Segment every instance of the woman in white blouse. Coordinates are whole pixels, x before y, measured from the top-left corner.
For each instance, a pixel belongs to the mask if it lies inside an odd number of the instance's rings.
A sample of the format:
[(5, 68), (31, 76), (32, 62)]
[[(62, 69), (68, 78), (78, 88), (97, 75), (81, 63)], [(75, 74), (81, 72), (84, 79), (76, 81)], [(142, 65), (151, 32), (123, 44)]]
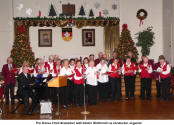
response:
[(72, 90), (71, 89), (70, 85), (70, 81), (72, 78), (72, 73), (73, 75), (71, 68), (69, 66), (69, 62), (66, 58), (63, 62), (63, 66), (60, 71), (60, 76), (67, 76), (68, 80), (67, 78), (67, 86), (65, 87), (61, 87), (61, 92), (60, 90), (62, 99), (63, 107), (66, 108), (68, 106), (70, 106), (70, 99), (73, 98), (73, 97), (70, 92), (70, 91), (74, 91)]
[(109, 81), (107, 71), (108, 73), (108, 67), (105, 62), (105, 60), (103, 57), (100, 62), (96, 67), (97, 69), (98, 74), (99, 72), (98, 83), (99, 87), (98, 85), (99, 89), (99, 99), (100, 103), (102, 101), (107, 101), (108, 97), (108, 92), (109, 88), (108, 81)]
[(94, 68), (95, 64), (94, 61), (91, 60), (89, 63), (89, 67), (87, 68), (85, 73), (86, 75), (87, 93), (88, 91), (87, 95), (88, 93), (88, 104), (91, 105), (96, 105), (97, 103), (97, 70), (95, 66)]

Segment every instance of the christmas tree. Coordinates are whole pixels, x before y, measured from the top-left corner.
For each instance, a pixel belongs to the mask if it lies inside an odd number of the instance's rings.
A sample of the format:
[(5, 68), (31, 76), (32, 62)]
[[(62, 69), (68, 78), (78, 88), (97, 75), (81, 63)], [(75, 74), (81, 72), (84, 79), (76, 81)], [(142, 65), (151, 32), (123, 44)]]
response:
[(137, 48), (133, 45), (135, 44), (131, 37), (130, 30), (129, 32), (127, 24), (123, 24), (122, 29), (120, 40), (120, 43), (118, 47), (117, 51), (119, 58), (124, 59), (125, 59), (125, 58), (130, 50), (132, 52), (134, 57), (137, 59), (138, 59), (138, 53)]
[(85, 7), (81, 6), (79, 14), (80, 16), (84, 16), (85, 14), (84, 8)]
[(26, 35), (29, 29), (28, 29), (21, 25), (22, 26), (18, 26), (18, 27), (15, 34), (16, 34), (16, 38), (13, 45), (11, 52), (11, 57), (13, 58), (14, 64), (15, 64), (19, 67), (21, 67), (24, 61), (28, 61), (30, 65), (33, 65), (35, 60), (34, 55), (34, 54), (31, 49), (30, 44), (29, 40), (28, 42), (28, 37)]
[(91, 8), (89, 15), (89, 17), (94, 17), (94, 14), (92, 9)]
[(52, 4), (51, 5), (49, 15), (49, 16), (53, 16), (52, 17), (57, 15), (55, 10)]

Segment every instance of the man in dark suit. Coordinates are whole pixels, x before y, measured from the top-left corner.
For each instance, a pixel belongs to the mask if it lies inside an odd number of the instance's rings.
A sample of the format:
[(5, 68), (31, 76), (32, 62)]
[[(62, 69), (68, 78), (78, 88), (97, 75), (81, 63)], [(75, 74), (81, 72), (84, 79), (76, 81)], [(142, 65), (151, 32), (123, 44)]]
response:
[(14, 89), (16, 81), (15, 80), (15, 73), (17, 72), (10, 72), (17, 67), (16, 66), (16, 65), (13, 64), (13, 59), (10, 57), (8, 57), (7, 62), (7, 64), (3, 65), (2, 72), (2, 76), (4, 77), (5, 87), (5, 93), (6, 101), (6, 105), (9, 105), (9, 93), (10, 91), (11, 99), (11, 104), (14, 104)]
[[(17, 95), (21, 96), (23, 98), (25, 107), (25, 114), (27, 115), (31, 115), (33, 111), (37, 104), (37, 102), (36, 98), (35, 93), (33, 93), (32, 89), (32, 85), (34, 85), (34, 82), (35, 80), (33, 76), (32, 78), (30, 74), (28, 74), (28, 68), (26, 65), (24, 68), (23, 66), (23, 71), (22, 73), (18, 75), (18, 86)], [(33, 99), (32, 100), (31, 113), (29, 110), (29, 98)]]
[(102, 56), (103, 58), (103, 53), (101, 52), (98, 53), (98, 57), (99, 58), (95, 59), (95, 66), (99, 64), (101, 60)]

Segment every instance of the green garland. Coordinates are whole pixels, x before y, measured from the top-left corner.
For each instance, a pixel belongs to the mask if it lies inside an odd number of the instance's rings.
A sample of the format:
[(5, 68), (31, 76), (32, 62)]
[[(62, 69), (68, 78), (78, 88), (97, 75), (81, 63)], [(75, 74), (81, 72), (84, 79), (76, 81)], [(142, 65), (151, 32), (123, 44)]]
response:
[(99, 17), (93, 18), (79, 17), (76, 18), (72, 17), (74, 18), (66, 17), (54, 17), (56, 18), (50, 17), (51, 18), (47, 17), (15, 17), (12, 19), (17, 20), (70, 20), (68, 19), (77, 20), (115, 20), (120, 21), (118, 17)]

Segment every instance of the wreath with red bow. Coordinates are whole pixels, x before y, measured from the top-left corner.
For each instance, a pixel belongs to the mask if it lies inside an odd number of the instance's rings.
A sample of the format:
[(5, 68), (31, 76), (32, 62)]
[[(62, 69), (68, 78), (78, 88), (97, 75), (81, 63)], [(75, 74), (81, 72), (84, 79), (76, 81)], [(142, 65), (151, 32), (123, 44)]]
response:
[[(148, 14), (146, 10), (143, 9), (139, 9), (137, 12), (137, 17), (140, 21), (140, 27), (141, 25), (142, 23), (143, 25), (143, 20), (146, 19)], [(140, 14), (143, 13), (143, 15)]]

